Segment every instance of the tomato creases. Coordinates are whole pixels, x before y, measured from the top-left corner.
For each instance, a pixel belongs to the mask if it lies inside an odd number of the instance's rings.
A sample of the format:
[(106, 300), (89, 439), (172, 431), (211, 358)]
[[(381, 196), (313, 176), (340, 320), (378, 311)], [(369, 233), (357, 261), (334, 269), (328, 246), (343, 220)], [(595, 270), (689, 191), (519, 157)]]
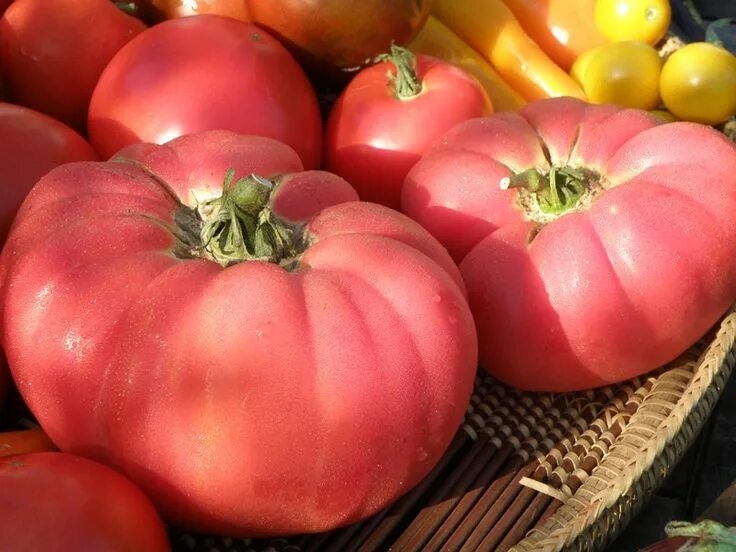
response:
[[(114, 464), (120, 465), (154, 496), (169, 517), (189, 526), (231, 533), (263, 534), (299, 531), (306, 523), (319, 529), (347, 523), (381, 507), (405, 486), (413, 486), (438, 458), (460, 420), (472, 382), (471, 373), (451, 368), (473, 364), (474, 327), (464, 315), (464, 298), (445, 273), (436, 271), (434, 263), (405, 245), (383, 237), (349, 234), (321, 239), (305, 253), (301, 268), (291, 274), (264, 263), (244, 263), (224, 271), (211, 270), (210, 265), (182, 264), (161, 276), (133, 307), (107, 382), (111, 402), (107, 423)], [(438, 391), (449, 386), (457, 391), (437, 404)], [(387, 447), (404, 452), (377, 463)], [(183, 503), (174, 491), (185, 488), (194, 498)], [(152, 385), (162, 391), (157, 397), (144, 395), (143, 388)], [(177, 291), (186, 284), (191, 300), (182, 302)], [(232, 358), (247, 360), (248, 370), (244, 374)], [(252, 420), (247, 424), (228, 423), (235, 417)], [(240, 484), (243, 472), (250, 474), (247, 488)], [(452, 326), (461, 328), (463, 339), (456, 339)], [(435, 341), (431, 348), (421, 344), (431, 335)], [(240, 526), (222, 519), (249, 520)], [(405, 300), (409, 284), (415, 301)], [(297, 462), (302, 457), (314, 458), (314, 462)], [(279, 520), (268, 526), (260, 519)], [(237, 503), (237, 516), (228, 512)]]
[[(446, 133), (429, 151), (429, 154), (436, 150), (458, 150), (478, 153), (490, 157), (514, 171), (518, 171), (527, 166), (534, 165), (544, 166), (548, 164), (544, 152), (539, 146), (539, 136), (524, 117), (517, 113), (505, 112), (496, 114), (492, 117), (475, 118), (459, 124)], [(495, 140), (484, 139), (490, 135), (495, 136)]]
[[(467, 252), (484, 237), (503, 224), (522, 221), (521, 213), (508, 201), (508, 194), (499, 187), (498, 182), (512, 174), (507, 167), (487, 156), (471, 151), (450, 151), (437, 151), (428, 155), (408, 174), (402, 192), (402, 208), (405, 213), (421, 224), (445, 246), (455, 261), (459, 262)], [(456, 174), (461, 166), (464, 178), (456, 180)], [(453, 185), (447, 186), (451, 180)]]
[[(709, 171), (719, 171), (721, 167), (733, 167), (734, 144), (726, 137), (703, 125), (686, 122), (677, 122), (657, 126), (632, 138), (610, 157), (606, 166), (606, 173), (610, 181), (615, 184), (622, 183), (649, 168), (663, 165), (692, 164), (701, 166), (703, 178), (709, 178)], [(702, 143), (708, 147), (699, 147), (694, 153), (693, 143)], [(678, 186), (675, 179), (670, 185)], [(725, 186), (725, 191), (730, 191), (730, 187)]]
[(317, 240), (344, 234), (361, 234), (365, 233), (382, 236), (406, 244), (423, 253), (443, 268), (463, 292), (466, 290), (457, 267), (445, 249), (421, 226), (408, 223), (408, 216), (376, 204), (361, 202), (351, 202), (323, 210), (318, 217), (310, 221), (306, 231)]
[(261, 136), (243, 136), (227, 130), (216, 130), (209, 133), (209, 140), (203, 140), (196, 134), (182, 136), (167, 144), (155, 147), (150, 144), (132, 144), (119, 151), (111, 160), (132, 163), (147, 171), (179, 197), (182, 202), (191, 207), (221, 194), (227, 172), (232, 169), (238, 178), (252, 174), (256, 174), (265, 178), (273, 178), (284, 174), (303, 171), (303, 164), (293, 148), (274, 139)]
[(650, 128), (657, 126), (658, 120), (650, 113), (642, 110), (626, 109), (617, 109), (612, 106), (601, 106), (591, 110), (580, 126), (575, 144), (567, 162), (572, 165), (583, 165), (600, 172), (604, 172), (608, 161), (622, 146), (632, 138)]
[(66, 550), (81, 549), (88, 550), (162, 552), (170, 549), (165, 526), (148, 498), (126, 478), (107, 467), (81, 457), (55, 452), (38, 452), (0, 459), (0, 509), (4, 513), (0, 518), (0, 529), (6, 550)]
[(657, 125), (656, 119), (648, 113), (638, 110), (624, 109), (611, 105), (589, 105), (571, 98), (565, 98), (553, 103), (556, 109), (549, 109), (548, 99), (536, 102), (523, 109), (521, 114), (535, 130), (553, 166), (573, 165), (601, 169), (601, 163), (609, 158), (626, 141), (640, 132)]
[(289, 174), (279, 179), (277, 187), (272, 195), (272, 207), (277, 214), (284, 219), (294, 221), (306, 220), (317, 213), (331, 206), (347, 202), (356, 202), (360, 199), (354, 188), (342, 178), (332, 173), (318, 170), (311, 170)]
[[(484, 131), (478, 123), (466, 123), (455, 129), (446, 149), (440, 145), (418, 163), (407, 178), (404, 193), (406, 211), (422, 223), (449, 248), (459, 263), (479, 332), (481, 364), (506, 383), (530, 390), (563, 391), (599, 386), (636, 376), (672, 360), (706, 332), (736, 299), (735, 230), (731, 222), (736, 211), (736, 148), (724, 137), (708, 127), (686, 123), (659, 124), (646, 112), (588, 105), (569, 99), (553, 99), (530, 104), (521, 111), (538, 140), (525, 139), (526, 151), (506, 135)], [(532, 164), (508, 170), (509, 163), (498, 164), (498, 156), (477, 153), (502, 151), (506, 158), (538, 147), (545, 151), (553, 168)]]
[(732, 261), (736, 232), (715, 225), (710, 208), (666, 186), (652, 174), (650, 178), (644, 177), (634, 179), (604, 198), (590, 211), (590, 218), (596, 233), (605, 244), (609, 262), (638, 313), (650, 325), (648, 350), (661, 356), (655, 364), (662, 364), (682, 352), (704, 334), (734, 301), (736, 268)]

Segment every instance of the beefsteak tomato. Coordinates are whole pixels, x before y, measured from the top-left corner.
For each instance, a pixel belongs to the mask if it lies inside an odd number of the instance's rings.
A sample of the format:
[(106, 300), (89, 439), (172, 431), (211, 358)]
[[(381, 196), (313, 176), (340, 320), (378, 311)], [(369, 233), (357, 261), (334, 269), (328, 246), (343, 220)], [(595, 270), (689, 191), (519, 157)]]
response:
[(120, 552), (164, 552), (170, 550), (165, 527), (150, 500), (128, 480), (108, 467), (77, 456), (55, 452), (40, 452), (0, 458), (0, 534), (3, 540), (2, 547), (5, 552), (22, 552), (40, 550), (76, 550)]
[(307, 168), (317, 168), (321, 159), (322, 123), (315, 92), (299, 65), (282, 45), (260, 28), (228, 17), (213, 15), (197, 15), (163, 22), (147, 30), (120, 50), (104, 71), (93, 94), (89, 115), (89, 135), (93, 146), (106, 158), (128, 144), (146, 142), (161, 144), (181, 135), (213, 129), (225, 129), (245, 134), (263, 135), (283, 141), (295, 149)]
[(606, 105), (595, 106), (564, 97), (530, 104), (518, 114), (504, 113), (459, 124), (409, 172), (403, 191), (403, 208), (444, 243), (460, 263), (479, 333), (481, 364), (502, 381), (527, 390), (564, 391), (594, 387), (631, 378), (669, 362), (702, 336), (736, 299), (736, 147), (721, 134), (705, 126), (681, 122), (659, 125), (649, 113)]
[(345, 178), (355, 187), (362, 199), (379, 203), (398, 209), (400, 205), (401, 187), (408, 171), (419, 159), (430, 144), (459, 122), (492, 112), (492, 106), (486, 93), (475, 78), (452, 64), (424, 55), (415, 56), (404, 48), (393, 46), (387, 60), (362, 70), (339, 96), (328, 117), (325, 140), (325, 168)]
[(1, 259), (5, 301), (3, 342), (21, 394), (53, 441), (63, 450), (88, 455), (114, 465), (144, 489), (171, 521), (203, 531), (234, 535), (281, 534), (324, 530), (369, 516), (419, 482), (440, 458), (461, 422), (472, 389), (477, 359), (477, 338), (458, 269), (443, 247), (410, 218), (380, 205), (358, 202), (356, 193), (341, 177), (321, 171), (305, 171), (292, 148), (268, 138), (214, 131), (180, 137), (164, 146), (145, 144), (125, 148), (109, 162), (64, 165), (41, 180), (24, 203)]
[(111, 0), (75, 0), (71, 10), (68, 0), (15, 0), (0, 20), (0, 71), (5, 74), (10, 97), (15, 102), (45, 113), (71, 126), (81, 132), (86, 132), (88, 107), (93, 90), (104, 68), (121, 47), (146, 28), (142, 22), (118, 9)]

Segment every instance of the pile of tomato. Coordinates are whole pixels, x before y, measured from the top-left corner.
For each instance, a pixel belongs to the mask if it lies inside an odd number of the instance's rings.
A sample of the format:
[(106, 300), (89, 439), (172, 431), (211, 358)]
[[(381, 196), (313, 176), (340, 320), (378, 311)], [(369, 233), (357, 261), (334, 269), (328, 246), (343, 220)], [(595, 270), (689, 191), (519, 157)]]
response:
[(603, 386), (642, 374), (675, 359), (719, 320), (736, 298), (736, 146), (716, 128), (736, 113), (736, 57), (718, 44), (691, 43), (663, 53), (671, 8), (666, 0), (320, 0), (134, 0), (74, 0), (0, 0), (0, 241), (0, 339), (9, 369), (0, 366), (0, 402), (10, 383), (40, 427), (0, 434), (0, 533), (9, 550), (65, 549), (164, 550), (169, 547), (164, 522), (199, 532), (235, 536), (285, 535), (328, 530), (369, 517), (419, 483), (438, 462), (464, 418), (479, 365), (502, 382), (526, 390), (563, 392)]

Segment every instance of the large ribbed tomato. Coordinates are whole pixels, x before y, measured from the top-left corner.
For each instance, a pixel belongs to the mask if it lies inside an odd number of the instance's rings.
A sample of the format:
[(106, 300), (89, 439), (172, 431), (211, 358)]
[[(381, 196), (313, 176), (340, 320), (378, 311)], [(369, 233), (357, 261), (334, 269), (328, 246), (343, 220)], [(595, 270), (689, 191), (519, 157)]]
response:
[(660, 125), (646, 112), (605, 105), (595, 107), (573, 99), (553, 99), (530, 104), (519, 113), (504, 113), (459, 124), (410, 171), (403, 189), (403, 209), (436, 235), (459, 261), (479, 333), (481, 364), (503, 381), (525, 389), (558, 391), (586, 388), (623, 380), (650, 370), (676, 357), (708, 330), (736, 298), (736, 147), (714, 129), (690, 123)]
[(440, 458), (461, 421), (472, 387), (478, 354), (475, 331), (457, 268), (440, 244), (411, 219), (380, 205), (358, 202), (356, 192), (340, 177), (321, 171), (304, 171), (296, 152), (275, 140), (214, 131), (179, 138), (164, 146), (145, 144), (128, 147), (109, 162), (69, 164), (50, 173), (35, 187), (21, 209), (0, 263), (4, 284), (4, 344), (18, 388), (47, 433), (61, 449), (95, 457), (116, 466), (140, 485), (172, 521), (202, 530), (223, 534), (279, 534), (328, 529), (370, 515), (415, 485)]

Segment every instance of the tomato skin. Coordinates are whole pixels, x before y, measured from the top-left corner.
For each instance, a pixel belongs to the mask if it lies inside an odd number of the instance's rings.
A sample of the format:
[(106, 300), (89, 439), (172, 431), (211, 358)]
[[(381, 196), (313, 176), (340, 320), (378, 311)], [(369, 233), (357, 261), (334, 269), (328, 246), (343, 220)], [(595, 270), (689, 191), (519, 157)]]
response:
[(0, 20), (0, 73), (4, 74), (10, 97), (17, 103), (47, 114), (82, 132), (86, 130), (88, 108), (92, 92), (104, 68), (117, 51), (131, 39), (145, 29), (145, 24), (124, 13), (108, 0), (75, 0), (73, 9), (69, 9), (69, 3), (64, 0), (15, 0)]
[(297, 150), (306, 168), (319, 167), (321, 153), (322, 123), (314, 90), (302, 70), (286, 49), (268, 34), (253, 25), (216, 15), (200, 15), (163, 22), (147, 30), (121, 50), (105, 69), (93, 94), (89, 115), (89, 133), (92, 144), (103, 157), (109, 157), (128, 144), (140, 142), (164, 143), (180, 135), (213, 129), (226, 129), (241, 133), (268, 136), (285, 142)]
[(32, 550), (89, 550), (158, 552), (170, 550), (165, 528), (155, 509), (146, 496), (129, 481), (109, 468), (81, 457), (55, 452), (26, 454), (0, 459), (0, 525), (0, 532), (3, 536), (3, 549), (9, 552)]
[(671, 18), (671, 8), (669, 0), (596, 0), (594, 11), (594, 17), (596, 26), (603, 36), (612, 42), (633, 40), (641, 41), (653, 46), (667, 33)]
[(371, 62), (374, 57), (388, 50), (392, 42), (401, 45), (408, 43), (419, 30), (427, 19), (430, 7), (430, 0), (281, 0), (277, 3), (270, 0), (246, 0), (250, 17), (253, 22), (268, 30), (290, 49), (305, 66), (318, 73), (337, 77), (342, 70), (351, 73)]
[(680, 119), (712, 125), (724, 122), (736, 113), (736, 57), (727, 50), (708, 43), (701, 42), (688, 44), (676, 51), (665, 61), (660, 78), (660, 86), (663, 101), (668, 109)]
[[(444, 243), (459, 262), (479, 333), (481, 365), (505, 383), (527, 390), (564, 391), (589, 388), (629, 379), (669, 362), (701, 337), (736, 300), (736, 229), (732, 223), (736, 207), (736, 147), (721, 134), (705, 126), (682, 122), (659, 125), (649, 113), (606, 105), (588, 105), (568, 98), (529, 103), (519, 114), (504, 113), (458, 125), (410, 171), (403, 189), (403, 209)], [(533, 167), (549, 167), (540, 140), (546, 145), (553, 166), (584, 167), (602, 176), (610, 187), (595, 198), (589, 208), (565, 214), (538, 229), (518, 205), (518, 189), (501, 190), (500, 180)]]
[(49, 452), (58, 450), (45, 433), (40, 426), (32, 429), (4, 432), (0, 432), (0, 458), (15, 455), (39, 452)]
[(154, 22), (158, 22), (168, 19), (204, 14), (221, 15), (249, 22), (246, 0), (199, 0), (193, 3), (187, 3), (181, 0), (133, 0), (143, 17)]
[(492, 107), (486, 94), (474, 78), (452, 65), (428, 56), (418, 55), (416, 59), (416, 72), (423, 85), (422, 91), (412, 98), (400, 99), (395, 96), (388, 73), (397, 74), (393, 63), (387, 61), (362, 70), (350, 83), (339, 97), (328, 118), (325, 139), (325, 168), (343, 177), (354, 186), (363, 200), (380, 203), (398, 209), (400, 205), (401, 186), (407, 173), (431, 143), (459, 122), (492, 112)]
[[(65, 165), (46, 176), (27, 199), (0, 260), (0, 280), (5, 282), (3, 344), (22, 396), (54, 442), (63, 450), (89, 455), (113, 465), (144, 489), (170, 521), (208, 533), (240, 535), (281, 534), (324, 530), (369, 516), (417, 484), (441, 458), (463, 418), (477, 367), (477, 339), (459, 271), (443, 247), (408, 217), (380, 205), (358, 202), (356, 193), (341, 177), (320, 171), (304, 171), (294, 150), (268, 138), (213, 131), (181, 137), (166, 145), (132, 144), (110, 162)], [(169, 228), (177, 225), (178, 199), (191, 206), (221, 193), (223, 176), (230, 167), (239, 175), (284, 176), (271, 196), (270, 209), (279, 217), (303, 224), (308, 246), (292, 271), (263, 261), (244, 262), (225, 268), (209, 260), (180, 258), (171, 253), (179, 244)], [(36, 309), (21, 303), (41, 292), (48, 299)]]
[(571, 75), (582, 87), (591, 103), (610, 103), (625, 107), (652, 110), (660, 104), (660, 74), (662, 62), (656, 50), (643, 42), (630, 41), (609, 43), (585, 53), (576, 60), (571, 69)]
[[(0, 102), (0, 193), (0, 246), (4, 244), (6, 237), (18, 210), (27, 194), (40, 177), (52, 169), (62, 164), (77, 161), (89, 161), (97, 159), (96, 153), (86, 141), (69, 127), (45, 115), (24, 107)], [(4, 396), (8, 382), (7, 368), (4, 361), (0, 365), (0, 405)]]
[(18, 209), (33, 185), (46, 173), (59, 165), (76, 161), (89, 161), (97, 159), (97, 155), (89, 144), (69, 127), (47, 116), (27, 108), (0, 102), (0, 181), (3, 185), (0, 189), (0, 245), (4, 241)]

